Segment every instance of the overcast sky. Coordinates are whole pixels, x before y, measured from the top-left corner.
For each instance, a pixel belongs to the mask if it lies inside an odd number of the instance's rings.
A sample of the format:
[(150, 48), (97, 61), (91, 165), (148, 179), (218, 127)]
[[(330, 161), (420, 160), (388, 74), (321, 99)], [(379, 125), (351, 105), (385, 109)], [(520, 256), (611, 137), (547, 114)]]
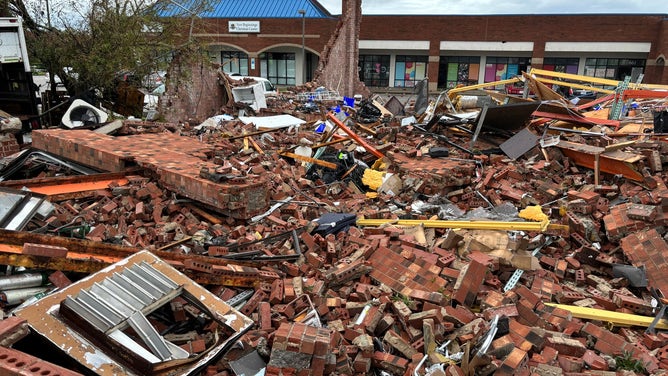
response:
[[(668, 14), (668, 0), (626, 0), (622, 1), (614, 0), (535, 0), (529, 1), (521, 0), (385, 0), (362, 0), (362, 14), (390, 14), (394, 15), (407, 14), (455, 14), (460, 15), (483, 14), (554, 14), (603, 13), (607, 14), (642, 13), (650, 14), (657, 13)], [(341, 14), (341, 0), (318, 0), (331, 14)]]

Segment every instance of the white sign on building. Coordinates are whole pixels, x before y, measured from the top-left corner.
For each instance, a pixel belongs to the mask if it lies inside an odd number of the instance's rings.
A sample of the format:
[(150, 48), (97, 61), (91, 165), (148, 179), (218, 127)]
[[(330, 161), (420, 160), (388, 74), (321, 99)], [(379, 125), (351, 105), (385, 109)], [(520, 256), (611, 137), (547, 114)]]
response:
[(260, 33), (260, 21), (228, 21), (228, 28), (230, 33)]

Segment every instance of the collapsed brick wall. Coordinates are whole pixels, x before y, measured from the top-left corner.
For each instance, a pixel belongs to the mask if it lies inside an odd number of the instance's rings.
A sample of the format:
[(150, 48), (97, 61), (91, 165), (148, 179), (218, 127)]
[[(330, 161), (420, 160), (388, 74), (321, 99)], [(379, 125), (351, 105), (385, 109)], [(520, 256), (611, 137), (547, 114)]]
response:
[(174, 59), (169, 70), (165, 93), (159, 100), (159, 113), (162, 120), (173, 123), (190, 122), (199, 123), (214, 115), (219, 114), (223, 101), (223, 89), (218, 83), (217, 67), (202, 58), (198, 60), (199, 52), (187, 50), (178, 54)]
[(350, 97), (356, 94), (370, 96), (370, 91), (359, 79), (357, 68), (359, 55), (358, 46), (362, 16), (361, 5), (361, 0), (343, 0), (342, 5), (342, 15), (335, 31), (321, 54), (319, 64), (314, 76), (314, 82), (331, 90), (336, 90), (342, 95)]

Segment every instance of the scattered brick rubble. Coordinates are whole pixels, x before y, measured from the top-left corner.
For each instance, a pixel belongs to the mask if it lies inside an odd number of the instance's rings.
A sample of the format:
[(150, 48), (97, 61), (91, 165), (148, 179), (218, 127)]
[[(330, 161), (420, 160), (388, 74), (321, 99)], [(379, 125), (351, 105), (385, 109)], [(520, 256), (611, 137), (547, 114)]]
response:
[[(305, 126), (239, 137), (257, 130), (234, 119), (211, 126), (125, 121), (122, 130), (111, 137), (88, 130), (34, 130), (33, 147), (105, 172), (126, 172), (126, 181), (53, 202), (54, 212), (45, 219), (34, 218), (23, 231), (65, 237), (64, 227), (76, 223), (91, 227), (82, 237), (105, 246), (174, 254), (175, 266), (191, 275), (208, 275), (207, 288), (256, 322), (237, 346), (203, 370), (201, 375), (228, 375), (251, 351), (260, 354), (267, 375), (381, 374), (386, 375), (567, 375), (664, 374), (668, 368), (668, 334), (662, 328), (646, 332), (647, 325), (624, 326), (607, 317), (579, 318), (564, 305), (654, 318), (658, 309), (651, 293), (668, 294), (666, 223), (668, 219), (668, 197), (663, 152), (668, 146), (664, 135), (634, 134), (592, 139), (562, 132), (561, 139), (603, 147), (634, 139), (624, 150), (649, 157), (635, 166), (646, 178), (640, 182), (603, 172), (597, 185), (594, 171), (573, 162), (556, 147), (534, 148), (513, 161), (498, 150), (473, 155), (452, 147), (447, 157), (430, 157), (430, 148), (450, 146), (410, 125), (400, 126), (400, 117), (383, 117), (373, 124), (358, 124), (354, 129), (385, 155), (383, 173), (401, 178), (391, 189), (369, 190), (360, 175), (378, 160), (350, 140), (330, 144), (321, 160), (338, 164), (336, 174), (324, 167), (278, 155), (306, 141), (315, 146), (325, 139), (316, 129), (325, 116), (321, 111), (302, 113), (298, 103), (281, 98), (265, 114), (285, 112), (308, 120)], [(552, 225), (542, 232), (508, 231), (501, 225), (495, 229), (456, 229), (400, 226), (390, 223), (376, 227), (351, 226), (328, 233), (317, 220), (326, 213), (353, 213), (363, 218), (443, 220), (469, 218), (504, 222), (517, 220), (517, 211), (539, 204)], [(0, 352), (38, 362), (28, 351), (18, 356), (22, 336), (13, 334), (22, 324), (11, 317), (0, 322)], [(68, 260), (68, 247), (28, 242), (22, 246), (22, 255)], [(194, 355), (203, 352), (209, 339), (198, 332), (172, 338)], [(82, 275), (50, 269), (51, 284), (64, 287)], [(645, 272), (646, 284), (638, 284), (615, 272), (620, 265)], [(193, 312), (187, 301), (173, 301), (169, 309), (178, 322)], [(490, 150), (502, 142), (490, 134), (477, 142), (476, 149)], [(448, 131), (448, 141), (467, 147), (470, 135)], [(515, 286), (506, 292), (505, 286), (519, 267), (524, 270)], [(58, 172), (54, 167), (36, 177), (48, 181)], [(316, 104), (326, 109), (340, 104), (334, 101)], [(353, 155), (359, 163), (341, 167)]]

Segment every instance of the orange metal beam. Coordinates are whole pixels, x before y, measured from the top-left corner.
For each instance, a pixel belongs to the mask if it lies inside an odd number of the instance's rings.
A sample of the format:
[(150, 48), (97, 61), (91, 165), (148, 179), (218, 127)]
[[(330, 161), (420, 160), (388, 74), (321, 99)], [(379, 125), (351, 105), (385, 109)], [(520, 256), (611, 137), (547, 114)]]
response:
[[(0, 229), (0, 264), (5, 265), (22, 266), (28, 268), (69, 271), (85, 273), (92, 273), (121, 260), (141, 250), (137, 248), (97, 242), (85, 239), (77, 239), (26, 232), (19, 232)], [(189, 255), (156, 250), (151, 252), (172, 266), (181, 270), (199, 283), (244, 287), (251, 287), (256, 285), (260, 282), (260, 278), (252, 273), (237, 273), (233, 271), (226, 273), (206, 273), (187, 267), (187, 260), (198, 264), (216, 266), (250, 266), (253, 271), (259, 262), (237, 260), (233, 264), (228, 260), (220, 258), (198, 255)], [(45, 244), (68, 248), (67, 257), (53, 257), (22, 254), (24, 243), (30, 243)]]
[(366, 150), (378, 158), (381, 159), (385, 157), (384, 154), (379, 151), (369, 144), (341, 122), (334, 114), (333, 112), (328, 112), (327, 117), (331, 120), (352, 139)]
[(644, 181), (643, 174), (639, 172), (635, 163), (643, 158), (633, 154), (617, 152), (606, 152), (606, 149), (592, 146), (565, 141), (560, 141), (557, 147), (562, 151), (565, 156), (574, 161), (575, 164), (595, 170), (595, 174), (599, 171), (615, 175), (620, 174), (631, 180), (638, 181)]
[(628, 89), (623, 92), (622, 97), (624, 101), (628, 99), (653, 99), (668, 98), (668, 91), (651, 90), (633, 89)]
[(112, 184), (121, 186), (128, 184), (129, 180), (124, 173), (103, 173), (99, 174), (76, 176), (56, 177), (40, 178), (8, 181), (0, 183), (1, 186), (17, 189), (28, 188), (30, 191), (43, 194), (54, 200), (64, 200), (74, 198), (84, 197), (95, 191), (106, 189)]
[(539, 111), (535, 111), (532, 115), (535, 117), (539, 117), (565, 121), (585, 125), (591, 126), (596, 125), (603, 125), (613, 127), (616, 129), (620, 126), (620, 122), (616, 120), (601, 119), (592, 117), (585, 117), (575, 113), (567, 114), (561, 114), (550, 112)]
[(106, 179), (93, 182), (88, 182), (64, 184), (58, 184), (47, 186), (47, 185), (32, 187), (28, 187), (31, 191), (49, 196), (53, 196), (78, 192), (101, 190), (109, 188), (110, 184), (114, 183), (121, 186), (128, 184), (128, 179)]
[(579, 110), (578, 111), (594, 107), (595, 106), (602, 103), (613, 100), (615, 98), (614, 94), (610, 94), (596, 99), (591, 101), (575, 107), (575, 110)]

